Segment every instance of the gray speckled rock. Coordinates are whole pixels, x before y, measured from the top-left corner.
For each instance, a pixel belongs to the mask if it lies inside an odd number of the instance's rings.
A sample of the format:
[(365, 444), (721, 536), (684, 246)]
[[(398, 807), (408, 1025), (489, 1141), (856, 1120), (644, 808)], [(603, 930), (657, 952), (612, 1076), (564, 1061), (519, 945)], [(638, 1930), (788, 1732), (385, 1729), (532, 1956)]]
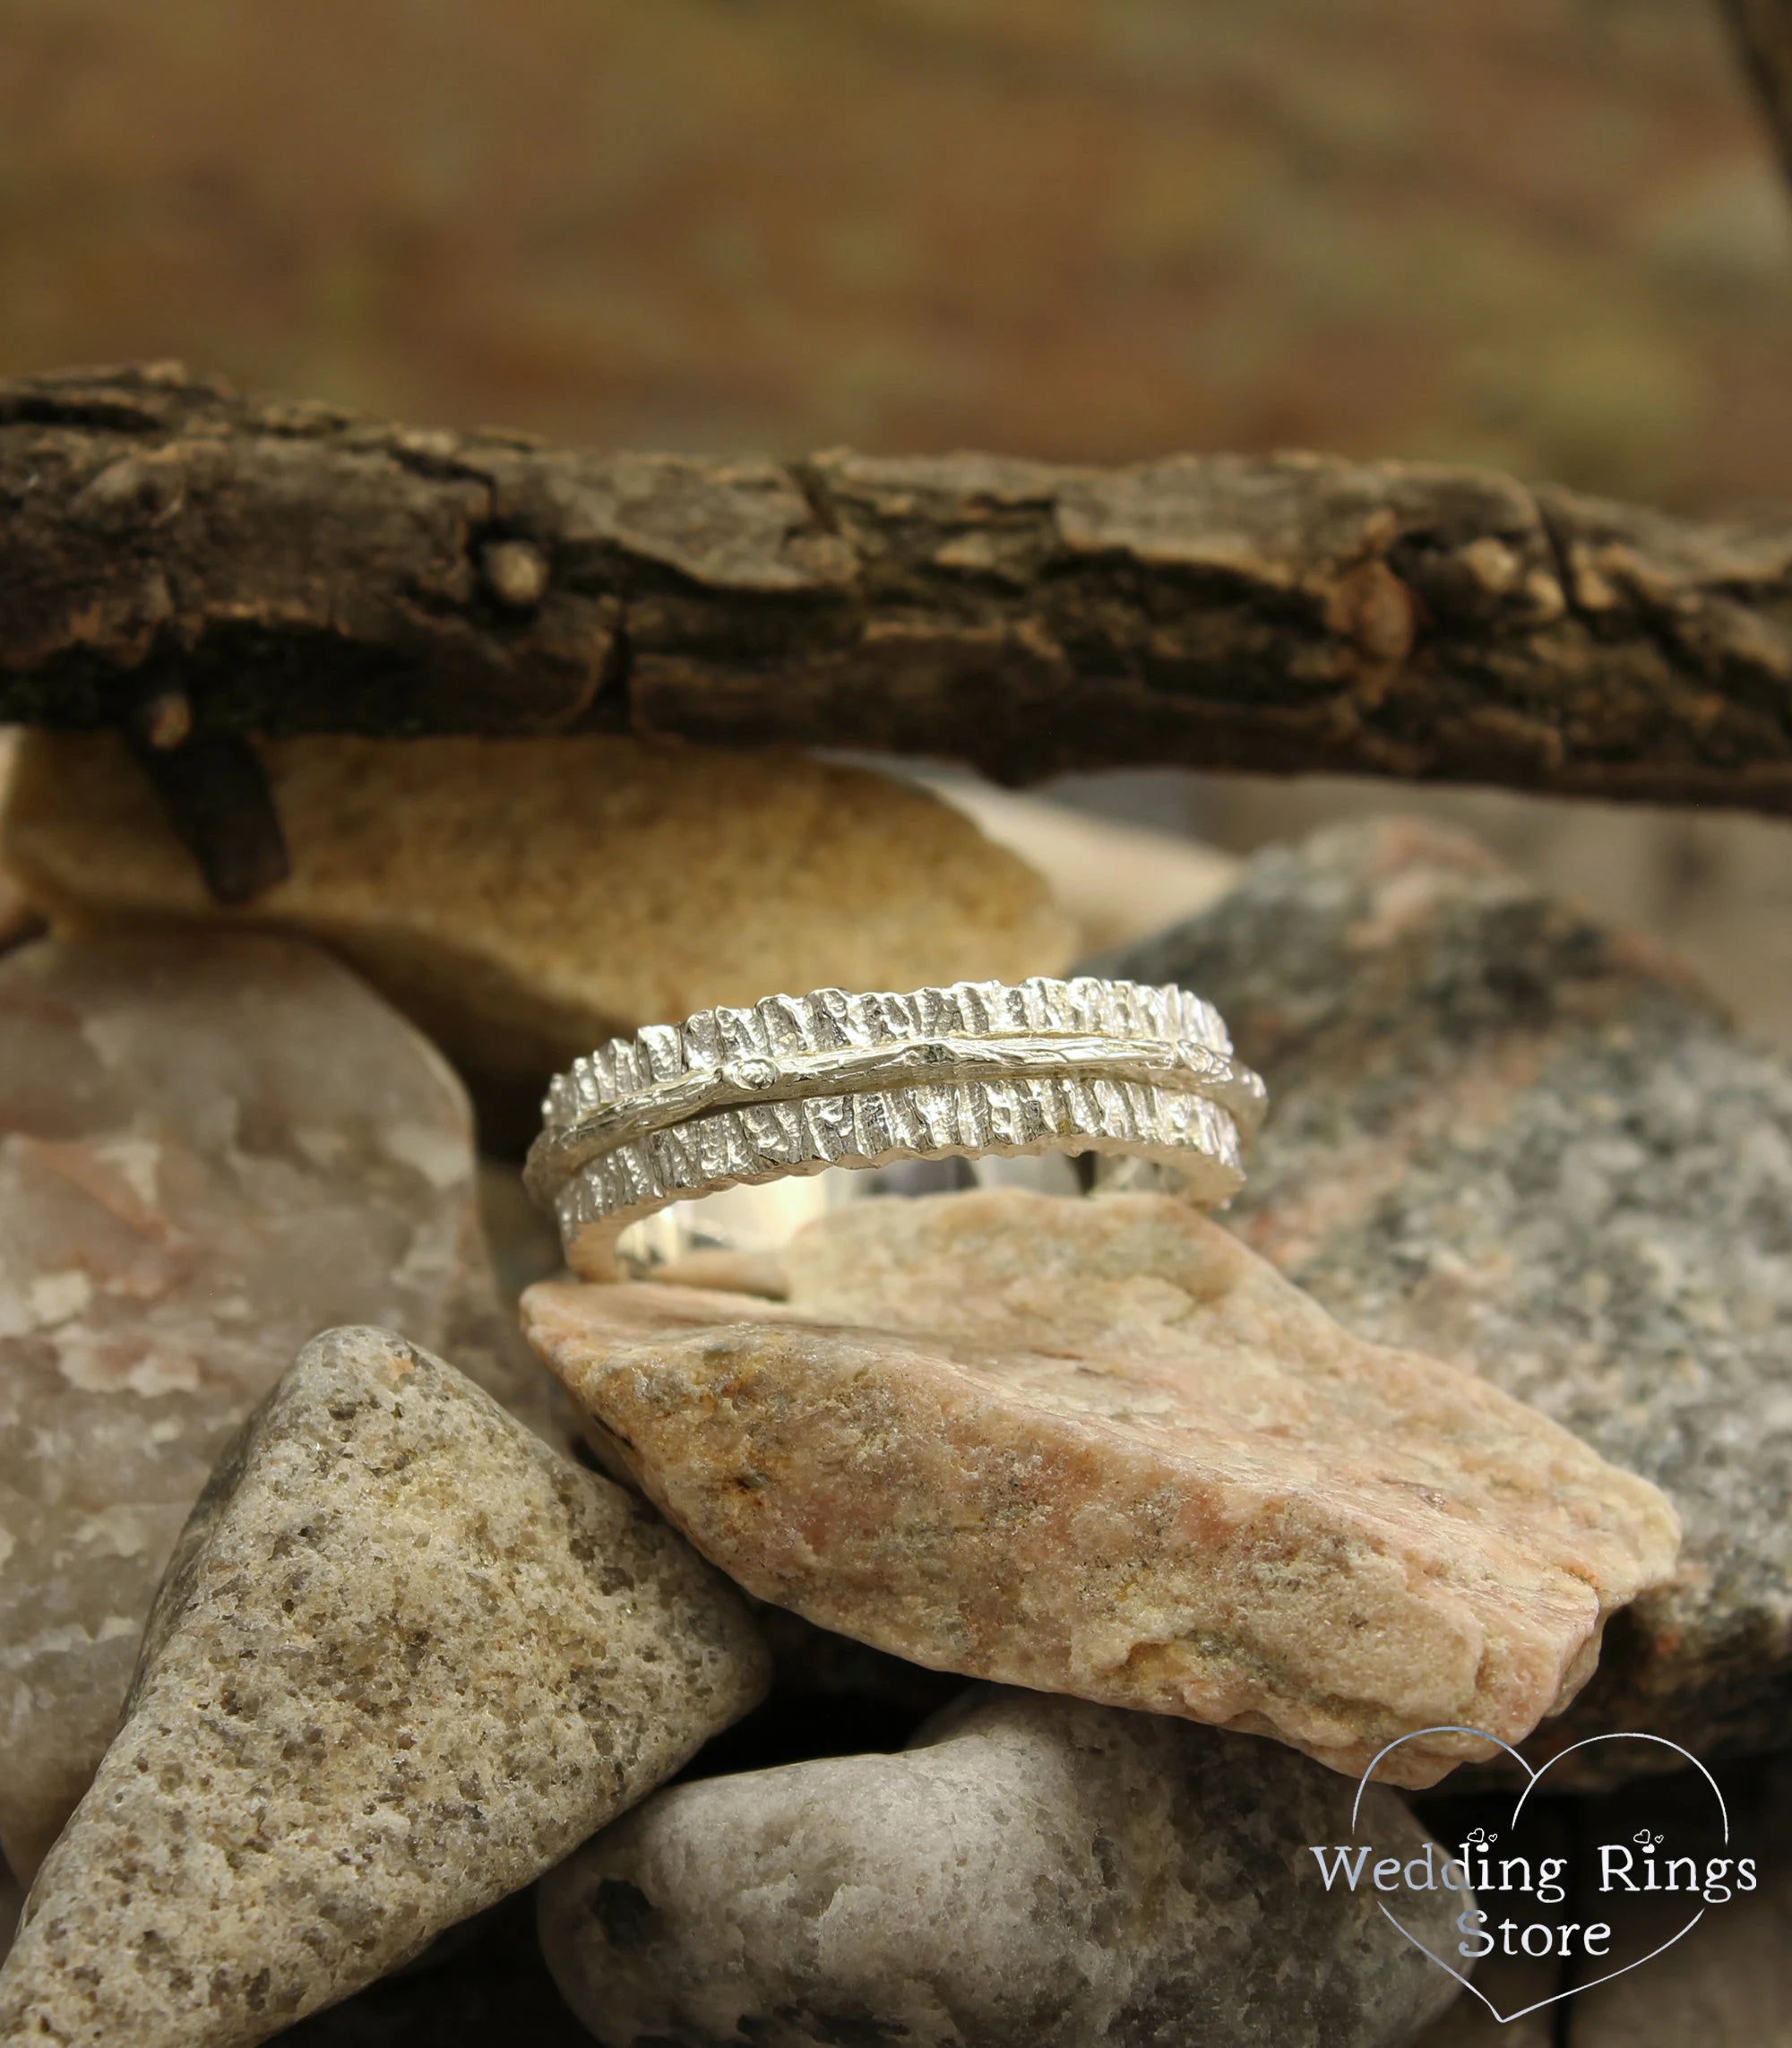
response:
[(175, 1538), (224, 1442), (307, 1338), (334, 1322), (375, 1321), (455, 1355), (498, 1396), (541, 1413), (547, 1381), (498, 1322), (475, 1204), (475, 1163), (465, 1094), (433, 1048), (345, 968), (306, 944), (246, 935), (174, 934), (32, 944), (0, 961), (0, 1846), (27, 1878), (80, 1795), (115, 1729), (145, 1616)]
[[(1580, 1957), (1564, 1971), (1560, 1959), (1507, 1958), (1496, 1952), (1473, 1966), (1473, 1984), (1498, 2011), (1522, 2016), (1503, 2026), (1478, 1999), (1464, 1995), (1414, 2044), (1414, 2048), (1550, 2048), (1564, 2035), (1572, 2048), (1792, 2048), (1792, 1757), (1783, 1754), (1721, 1763), (1714, 1769), (1730, 1829), (1727, 1842), (1719, 1833), (1718, 1804), (1702, 1776), (1693, 1771), (1633, 1779), (1615, 1791), (1544, 1803), (1556, 1817), (1552, 1853), (1568, 1854), (1582, 1872), (1560, 1911), (1594, 1913), (1614, 1923), (1610, 1963), (1597, 1967)], [(1719, 1887), (1704, 1898), (1681, 1889), (1600, 1890), (1593, 1845), (1633, 1842), (1640, 1824), (1710, 1872)], [(1430, 1803), (1425, 1818), (1440, 1838), (1453, 1842), (1470, 1823), (1469, 1811), (1449, 1801)], [(1503, 1831), (1511, 1807), (1481, 1800), (1471, 1808), (1476, 1817)], [(1753, 1862), (1758, 1883), (1745, 1889), (1736, 1880), (1737, 1858)], [(1533, 1805), (1526, 1832), (1542, 1818)], [(1508, 1832), (1505, 1847), (1521, 1847)]]
[[(1359, 2048), (1400, 2041), (1453, 1997), (1456, 1985), (1388, 1926), (1367, 1895), (1322, 1891), (1305, 1845), (1348, 1841), (1352, 1786), (1278, 1744), (1047, 1695), (980, 1689), (926, 1725), (906, 1753), (827, 1760), (670, 1788), (594, 1840), (541, 1886), (543, 1948), (562, 1990), (606, 2048), (706, 2048), (748, 2040), (758, 2048)], [(1371, 1787), (1363, 1832), (1407, 1857), (1428, 1838), (1392, 1794)], [(1418, 1927), (1434, 1946), (1446, 1940), (1461, 1897), (1437, 1891)]]
[[(1760, 1888), (1708, 1908), (1696, 1928), (1670, 1949), (1631, 1973), (1590, 1987), (1572, 2002), (1569, 2040), (1577, 2048), (1792, 2048), (1792, 1757), (1733, 1768), (1724, 1777), (1736, 1848), (1757, 1860)], [(1682, 1895), (1637, 1900), (1633, 1937), (1638, 1953), (1674, 1939), (1699, 1903)], [(1637, 1797), (1624, 1820), (1658, 1818), (1664, 1802)], [(1623, 1820), (1611, 1832), (1625, 1839)]]
[(1204, 915), (1107, 963), (1143, 979), (1182, 979), (1220, 1006), (1245, 1058), (1269, 1079), (1272, 1110), (1229, 1225), (1363, 1336), (1468, 1363), (1671, 1495), (1685, 1526), (1680, 1576), (1610, 1624), (1601, 1669), (1566, 1717), (1538, 1733), (1539, 1754), (1599, 1727), (1649, 1729), (1710, 1754), (1778, 1747), (1792, 1722), (1792, 1087), (1785, 1063), (1737, 1040), (1707, 995), (1649, 946), (1538, 891), (1460, 834), (1410, 821), (1335, 830), (1254, 857), (1235, 891)]
[(125, 1723), (84, 1799), (42, 1866), (0, 1981), (0, 2039), (54, 2042), (64, 2048), (220, 2048), (258, 2041), (413, 1956), (436, 1933), (530, 1880), (663, 1778), (764, 1691), (767, 1656), (734, 1593), (637, 1499), (559, 1457), (457, 1372), (383, 1331), (351, 1328), (316, 1338), (237, 1439), (185, 1530), (151, 1617)]
[[(1660, 1958), (1580, 1997), (1569, 2021), (1572, 2048), (1792, 2048), (1792, 1877), (1782, 1874), (1777, 1884), (1728, 1913), (1709, 1915), (1693, 1934)], [(1685, 1912), (1664, 1906), (1650, 1915), (1654, 1932), (1665, 1944), (1684, 1925)]]

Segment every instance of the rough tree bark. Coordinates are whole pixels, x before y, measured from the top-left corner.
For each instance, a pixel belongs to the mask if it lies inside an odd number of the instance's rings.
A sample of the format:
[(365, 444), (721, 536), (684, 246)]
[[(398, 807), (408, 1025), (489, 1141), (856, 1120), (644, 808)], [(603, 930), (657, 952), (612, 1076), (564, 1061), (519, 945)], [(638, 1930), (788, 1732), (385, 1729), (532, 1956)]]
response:
[(728, 462), (558, 452), (514, 435), (408, 431), (312, 405), (254, 402), (168, 366), (56, 375), (0, 385), (0, 719), (197, 730), (531, 733), (599, 727), (727, 744), (821, 744), (959, 757), (1012, 782), (1073, 767), (1136, 762), (1444, 779), (1562, 792), (1792, 811), (1792, 520), (1705, 525), (1466, 469), (1289, 456), (1181, 458), (1111, 472), (977, 456)]

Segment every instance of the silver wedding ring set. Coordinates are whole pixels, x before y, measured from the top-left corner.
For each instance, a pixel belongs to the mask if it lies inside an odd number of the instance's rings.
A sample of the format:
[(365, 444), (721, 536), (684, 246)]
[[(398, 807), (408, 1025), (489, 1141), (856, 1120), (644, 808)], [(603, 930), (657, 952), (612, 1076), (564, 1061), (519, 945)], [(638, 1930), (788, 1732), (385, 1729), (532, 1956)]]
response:
[(1063, 1160), (1090, 1157), (1096, 1185), (1158, 1185), (1205, 1207), (1226, 1200), (1242, 1184), (1241, 1148), (1259, 1125), (1267, 1100), (1262, 1080), (1235, 1059), (1225, 1025), (1211, 1005), (1177, 986), (1080, 977), (953, 985), (900, 994), (826, 990), (698, 1011), (680, 1025), (654, 1025), (582, 1057), (551, 1084), (526, 1171), (531, 1194), (556, 1215), (570, 1265), (590, 1278), (648, 1270), (696, 1247), (766, 1249), (807, 1216), (860, 1194), (925, 1187), (929, 1163), (969, 1161), (975, 1178), (1006, 1178), (998, 1162), (1046, 1159), (1073, 1189)]

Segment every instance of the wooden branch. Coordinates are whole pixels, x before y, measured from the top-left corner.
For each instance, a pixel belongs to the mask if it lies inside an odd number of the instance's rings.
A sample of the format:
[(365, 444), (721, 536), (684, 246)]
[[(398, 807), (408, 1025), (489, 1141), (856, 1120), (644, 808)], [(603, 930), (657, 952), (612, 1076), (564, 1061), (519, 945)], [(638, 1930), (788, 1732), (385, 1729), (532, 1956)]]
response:
[(1792, 0), (1720, 0), (1721, 10), (1786, 174), (1792, 178)]
[(189, 701), (179, 693), (162, 692), (140, 704), (125, 720), (125, 736), (132, 753), (154, 790), (174, 832), (194, 858), (214, 900), (226, 904), (246, 903), (288, 876), (290, 864), (268, 773), (250, 740), (238, 731), (194, 729)]
[(92, 726), (177, 692), (201, 729), (533, 732), (601, 727), (725, 744), (819, 744), (961, 758), (1012, 783), (1065, 769), (1133, 763), (1441, 779), (1606, 796), (1792, 810), (1792, 520), (1705, 525), (1465, 469), (1288, 456), (1184, 458), (1111, 472), (977, 456), (882, 460), (837, 453), (795, 464), (558, 452), (511, 435), (405, 431), (313, 405), (257, 403), (164, 366), (0, 383), (0, 719)]

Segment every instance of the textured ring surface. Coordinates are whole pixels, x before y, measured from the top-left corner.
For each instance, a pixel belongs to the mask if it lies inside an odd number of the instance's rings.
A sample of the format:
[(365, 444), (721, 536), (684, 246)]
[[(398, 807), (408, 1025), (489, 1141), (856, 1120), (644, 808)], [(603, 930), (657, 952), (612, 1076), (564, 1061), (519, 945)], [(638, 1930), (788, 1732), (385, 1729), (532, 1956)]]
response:
[(680, 1026), (655, 1025), (583, 1057), (550, 1086), (526, 1174), (531, 1194), (556, 1213), (570, 1261), (582, 1272), (607, 1273), (615, 1239), (627, 1226), (669, 1204), (790, 1175), (916, 1160), (1059, 1152), (1130, 1155), (1174, 1170), (1191, 1200), (1222, 1201), (1241, 1185), (1240, 1144), (1262, 1119), (1263, 1084), (1234, 1059), (1225, 1025), (1211, 1006), (1182, 988), (1087, 978), (959, 984), (901, 994), (826, 990), (696, 1012)]

